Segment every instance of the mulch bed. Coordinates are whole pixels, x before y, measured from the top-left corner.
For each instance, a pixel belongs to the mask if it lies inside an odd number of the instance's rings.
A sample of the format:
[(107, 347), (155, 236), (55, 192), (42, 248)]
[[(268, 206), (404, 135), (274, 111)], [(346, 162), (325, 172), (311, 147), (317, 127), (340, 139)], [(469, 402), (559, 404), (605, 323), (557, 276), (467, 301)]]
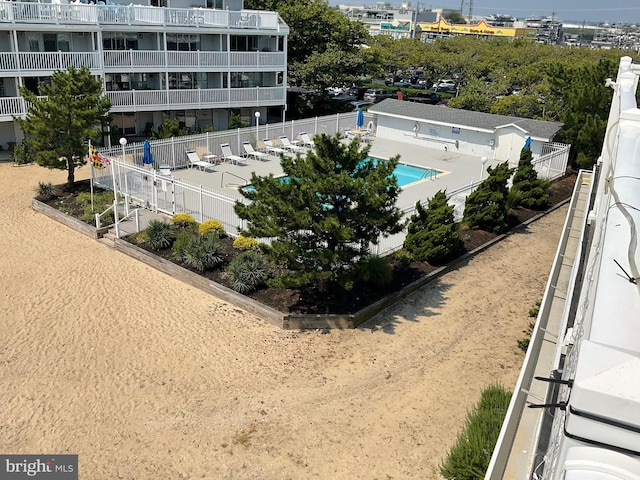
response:
[[(296, 289), (285, 289), (264, 287), (248, 295), (250, 298), (284, 313), (317, 314), (347, 314), (354, 313), (387, 295), (400, 290), (413, 282), (438, 269), (442, 265), (432, 265), (427, 262), (411, 262), (408, 266), (392, 260), (393, 284), (385, 288), (375, 288), (368, 284), (356, 284), (352, 290), (346, 292), (336, 287), (322, 293), (314, 286)], [(490, 232), (471, 230), (461, 225), (459, 227), (461, 243), (460, 255), (473, 250), (498, 236)], [(578, 173), (571, 171), (564, 177), (552, 183), (550, 190), (550, 205), (555, 205), (569, 198), (572, 194)], [(88, 183), (76, 182), (73, 189), (60, 192), (60, 196), (45, 203), (60, 209), (60, 206), (65, 206), (67, 213), (74, 210), (72, 198), (80, 191), (88, 191)], [(515, 228), (541, 212), (517, 207), (512, 213), (512, 227)], [(229, 280), (222, 269), (203, 273), (209, 279), (230, 288)], [(232, 240), (224, 237), (223, 241), (228, 262), (238, 253), (232, 246)], [(152, 252), (168, 260), (173, 261), (171, 249)], [(136, 244), (145, 249), (145, 244)]]

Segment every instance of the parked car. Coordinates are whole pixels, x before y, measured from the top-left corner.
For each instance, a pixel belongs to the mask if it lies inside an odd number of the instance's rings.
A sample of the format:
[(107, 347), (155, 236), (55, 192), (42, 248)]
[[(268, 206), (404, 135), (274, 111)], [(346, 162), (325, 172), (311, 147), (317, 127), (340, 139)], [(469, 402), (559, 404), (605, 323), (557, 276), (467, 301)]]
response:
[(364, 95), (363, 100), (372, 102), (377, 103), (387, 98), (397, 98), (396, 94), (387, 90), (381, 89), (368, 89)]
[(407, 100), (412, 102), (428, 104), (434, 105), (438, 103), (442, 99), (441, 95), (434, 92), (423, 92), (425, 93), (420, 92), (413, 96), (408, 98)]
[(437, 83), (437, 87), (440, 88), (449, 87), (453, 87), (455, 90), (456, 85), (455, 81), (454, 81), (450, 79), (442, 79)]
[(359, 108), (363, 110), (367, 110), (371, 105), (374, 105), (374, 102), (370, 101), (351, 101), (353, 102), (349, 102), (354, 106), (354, 110), (358, 109)]
[(395, 75), (390, 75), (386, 77), (384, 82), (386, 86), (391, 86), (396, 82), (400, 81), (401, 79), (399, 76)]

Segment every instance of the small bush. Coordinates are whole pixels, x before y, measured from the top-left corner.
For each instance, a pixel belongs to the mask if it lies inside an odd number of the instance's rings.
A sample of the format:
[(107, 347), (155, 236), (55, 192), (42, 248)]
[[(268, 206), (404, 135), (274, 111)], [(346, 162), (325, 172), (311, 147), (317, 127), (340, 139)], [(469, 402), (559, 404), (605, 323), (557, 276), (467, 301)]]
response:
[(184, 258), (185, 251), (191, 243), (194, 235), (188, 232), (182, 232), (178, 234), (178, 235), (172, 246), (172, 254), (176, 261), (180, 262), (184, 262)]
[[(95, 213), (101, 213), (106, 211), (114, 203), (114, 195), (112, 191), (100, 191), (94, 192), (93, 199), (93, 210), (91, 204), (91, 192), (81, 192), (76, 196), (76, 201), (82, 205), (84, 209), (83, 213), (80, 217), (81, 220), (92, 224), (95, 218)], [(113, 224), (115, 220), (114, 212), (111, 210), (101, 217), (101, 224), (106, 225)]]
[(46, 183), (40, 182), (39, 183), (35, 190), (38, 199), (42, 201), (47, 201), (52, 199), (56, 194), (55, 188), (51, 182)]
[(408, 250), (402, 249), (393, 253), (392, 257), (394, 261), (398, 264), (398, 267), (402, 270), (406, 270), (410, 265), (414, 258), (412, 254)]
[(482, 392), (481, 398), (474, 410), (467, 414), (464, 430), (459, 434), (455, 444), (450, 451), (446, 459), (440, 466), (440, 473), (448, 480), (474, 480), (484, 478), (492, 454), (511, 398), (511, 393), (498, 385), (491, 385)]
[(195, 269), (200, 272), (217, 267), (224, 261), (224, 250), (218, 236), (214, 234), (204, 236), (193, 236), (188, 240), (184, 240), (185, 242), (182, 253), (182, 260), (184, 264)]
[(221, 236), (225, 233), (222, 225), (220, 221), (214, 220), (207, 220), (200, 224), (198, 228), (198, 232), (201, 236), (205, 236), (211, 234), (209, 233), (214, 233)]
[(160, 250), (171, 246), (173, 239), (173, 232), (171, 226), (166, 222), (158, 220), (151, 220), (146, 231), (149, 242), (149, 246), (154, 250)]
[(242, 251), (253, 250), (258, 250), (258, 242), (255, 238), (251, 237), (247, 237), (240, 235), (234, 240), (233, 245), (234, 248)]
[(232, 282), (232, 288), (239, 293), (245, 294), (254, 290), (265, 281), (268, 274), (268, 265), (265, 257), (259, 252), (255, 250), (249, 250), (242, 253), (232, 260), (227, 269), (227, 273), (230, 275)]
[(534, 307), (529, 310), (528, 315), (529, 317), (533, 318), (537, 318), (541, 304), (541, 301), (537, 301)]
[(184, 213), (177, 213), (171, 218), (170, 223), (174, 227), (183, 229), (193, 227), (197, 224), (196, 220), (190, 214)]
[(361, 279), (375, 287), (381, 288), (390, 285), (393, 281), (393, 274), (390, 266), (385, 259), (374, 255), (371, 255), (364, 259), (360, 266), (361, 268)]

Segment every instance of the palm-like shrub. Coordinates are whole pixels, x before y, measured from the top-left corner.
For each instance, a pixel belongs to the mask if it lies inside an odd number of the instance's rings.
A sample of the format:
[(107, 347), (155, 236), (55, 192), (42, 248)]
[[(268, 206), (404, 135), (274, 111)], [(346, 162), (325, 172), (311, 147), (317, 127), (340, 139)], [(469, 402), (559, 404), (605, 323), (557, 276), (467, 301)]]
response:
[(390, 266), (385, 259), (375, 255), (369, 255), (362, 261), (360, 266), (361, 270), (361, 279), (372, 286), (380, 288), (390, 285), (393, 281), (393, 274)]
[(188, 240), (184, 239), (184, 245), (182, 248), (182, 260), (184, 264), (200, 272), (204, 272), (205, 270), (214, 268), (223, 262), (225, 258), (223, 247), (218, 236), (214, 234), (204, 236), (191, 236)]
[(227, 269), (227, 273), (230, 275), (232, 282), (232, 288), (239, 293), (245, 294), (254, 290), (263, 283), (268, 274), (268, 264), (264, 255), (255, 250), (249, 250), (242, 253), (232, 260)]
[(445, 191), (438, 191), (429, 201), (426, 209), (418, 202), (416, 206), (416, 213), (411, 216), (403, 248), (419, 260), (435, 263), (440, 263), (452, 257), (457, 253), (460, 243), (458, 231), (454, 219), (454, 207), (448, 204)]
[(35, 190), (36, 192), (37, 198), (43, 201), (47, 201), (52, 199), (55, 195), (55, 188), (51, 182), (45, 183), (40, 181), (38, 185)]
[(251, 237), (247, 237), (240, 235), (234, 240), (233, 245), (234, 248), (242, 251), (253, 250), (258, 250), (258, 242), (255, 238)]
[(224, 228), (221, 223), (217, 220), (206, 220), (200, 224), (198, 228), (198, 232), (201, 236), (205, 236), (213, 233), (221, 236), (225, 233)]
[(170, 247), (173, 241), (174, 235), (173, 231), (170, 225), (166, 222), (154, 219), (150, 221), (146, 231), (150, 247), (154, 250), (159, 250)]
[(172, 249), (172, 253), (175, 260), (179, 262), (184, 262), (184, 255), (186, 250), (190, 244), (194, 236), (194, 234), (187, 232), (180, 232), (177, 236), (173, 244)]

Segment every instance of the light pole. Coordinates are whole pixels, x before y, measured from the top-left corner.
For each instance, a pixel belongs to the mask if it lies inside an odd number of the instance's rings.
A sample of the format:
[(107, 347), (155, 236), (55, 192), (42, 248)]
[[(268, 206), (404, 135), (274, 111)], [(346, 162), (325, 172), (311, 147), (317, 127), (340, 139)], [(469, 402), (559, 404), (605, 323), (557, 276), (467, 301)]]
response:
[(261, 115), (260, 111), (256, 111), (254, 114), (256, 121), (256, 149), (257, 147), (257, 146), (259, 138), (259, 120)]
[(122, 160), (124, 163), (125, 159), (125, 147), (127, 144), (128, 143), (126, 138), (125, 137), (121, 137), (123, 138), (120, 138), (119, 142), (122, 147)]
[(485, 166), (488, 161), (488, 157), (485, 156), (480, 159), (481, 163), (481, 169), (480, 180), (482, 181), (485, 169)]

